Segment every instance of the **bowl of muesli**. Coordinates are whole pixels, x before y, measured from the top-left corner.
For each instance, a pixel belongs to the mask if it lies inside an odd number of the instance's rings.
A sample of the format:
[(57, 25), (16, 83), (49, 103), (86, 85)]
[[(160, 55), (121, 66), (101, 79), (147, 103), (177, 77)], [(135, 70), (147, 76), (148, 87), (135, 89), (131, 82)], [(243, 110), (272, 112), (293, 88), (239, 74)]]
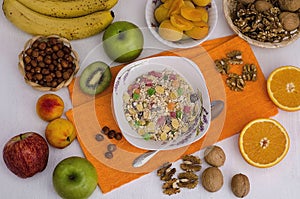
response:
[(122, 132), (126, 140), (133, 145), (139, 148), (150, 150), (170, 150), (188, 145), (198, 140), (205, 135), (209, 127), (211, 118), (210, 99), (205, 80), (198, 66), (192, 61), (186, 58), (175, 56), (160, 56), (156, 57), (148, 58), (131, 63), (122, 68), (117, 75), (114, 84), (112, 102), (114, 117)]

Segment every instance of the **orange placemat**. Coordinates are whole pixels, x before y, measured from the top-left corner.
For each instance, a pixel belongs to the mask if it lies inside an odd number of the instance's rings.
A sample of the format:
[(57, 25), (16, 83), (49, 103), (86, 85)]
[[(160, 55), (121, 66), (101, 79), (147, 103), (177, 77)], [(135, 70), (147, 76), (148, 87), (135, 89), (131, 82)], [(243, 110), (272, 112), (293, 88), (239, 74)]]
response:
[[(111, 100), (112, 84), (106, 91), (94, 98), (85, 95), (80, 91), (76, 80), (68, 87), (74, 108), (70, 110), (66, 113), (67, 117), (76, 125), (77, 131), (77, 138), (87, 159), (89, 159), (97, 169), (99, 178), (98, 183), (103, 193), (106, 193), (120, 186), (146, 174), (155, 169), (157, 165), (156, 163), (165, 159), (167, 154), (169, 160), (174, 160), (178, 159), (180, 154), (189, 154), (197, 151), (204, 147), (231, 136), (239, 132), (243, 127), (248, 122), (259, 117), (267, 117), (274, 116), (278, 111), (274, 104), (269, 99), (266, 89), (266, 81), (257, 61), (248, 43), (236, 36), (230, 36), (205, 42), (201, 46), (188, 49), (178, 49), (171, 51), (159, 53), (157, 56), (166, 55), (177, 55), (189, 58), (199, 65), (202, 71), (206, 73), (211, 73), (216, 72), (213, 67), (207, 68), (207, 72), (203, 66), (206, 62), (202, 60), (203, 48), (206, 49), (213, 60), (224, 57), (226, 53), (232, 50), (242, 50), (245, 63), (254, 63), (258, 68), (258, 81), (247, 84), (244, 92), (235, 92), (230, 90), (226, 87), (218, 92), (212, 92), (213, 88), (209, 89), (212, 100), (225, 96), (226, 104), (226, 111), (213, 122), (209, 131), (204, 138), (187, 147), (165, 152), (161, 152), (146, 165), (142, 168), (137, 169), (130, 167), (130, 164), (136, 156), (146, 151), (134, 147), (128, 143), (125, 139), (117, 142), (105, 139), (101, 144), (94, 139), (93, 135), (101, 129), (100, 125), (106, 125), (113, 129), (120, 130), (114, 120), (111, 108)], [(109, 160), (104, 158), (103, 154), (106, 149), (107, 144), (111, 142), (117, 143), (118, 149), (114, 154), (114, 158)], [(112, 67), (113, 78), (117, 73), (124, 65)], [(233, 71), (242, 69), (237, 66), (232, 69)], [(210, 130), (216, 127), (216, 131)], [(216, 83), (224, 84), (220, 81)], [(214, 133), (218, 134), (211, 136)]]

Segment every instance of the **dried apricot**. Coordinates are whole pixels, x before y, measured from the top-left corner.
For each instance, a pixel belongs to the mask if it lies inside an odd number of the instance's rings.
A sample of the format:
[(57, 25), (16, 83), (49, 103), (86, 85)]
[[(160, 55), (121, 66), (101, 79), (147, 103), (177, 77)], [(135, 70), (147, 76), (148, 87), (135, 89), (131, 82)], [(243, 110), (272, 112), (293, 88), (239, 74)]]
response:
[(192, 22), (186, 19), (180, 15), (176, 14), (177, 15), (173, 15), (170, 17), (170, 21), (172, 24), (174, 26), (180, 30), (184, 30), (183, 31), (192, 29), (194, 25), (193, 24)]
[(192, 8), (196, 8), (195, 7), (194, 3), (190, 0), (185, 0), (184, 3), (184, 5)]
[(156, 8), (154, 12), (154, 16), (157, 22), (160, 23), (164, 20), (168, 19), (169, 18), (168, 11), (169, 13), (169, 9), (165, 8), (162, 3), (160, 6)]
[(199, 6), (206, 6), (212, 1), (210, 0), (192, 0), (194, 4), (195, 4)]
[(183, 33), (183, 32), (184, 31), (180, 30), (171, 24), (170, 20), (164, 20), (160, 25), (158, 30), (159, 34), (162, 38), (167, 40), (170, 41), (177, 41), (181, 39), (182, 39)]
[(207, 23), (202, 21), (201, 21), (194, 23), (195, 26), (190, 30), (185, 31), (185, 34), (190, 37), (194, 39), (202, 39), (206, 36), (207, 36), (209, 31), (209, 27)]
[(208, 22), (208, 17), (209, 17), (207, 9), (204, 7), (197, 7), (195, 8), (201, 12), (201, 20), (205, 22)]
[(185, 18), (188, 20), (193, 21), (202, 21), (202, 17), (203, 13), (201, 10), (194, 8), (189, 7), (187, 6), (183, 6), (180, 11), (180, 14)]
[(184, 1), (182, 0), (173, 0), (173, 1), (170, 7), (169, 12), (169, 16), (173, 15), (174, 14), (178, 14), (180, 13), (181, 7), (185, 6), (184, 5)]

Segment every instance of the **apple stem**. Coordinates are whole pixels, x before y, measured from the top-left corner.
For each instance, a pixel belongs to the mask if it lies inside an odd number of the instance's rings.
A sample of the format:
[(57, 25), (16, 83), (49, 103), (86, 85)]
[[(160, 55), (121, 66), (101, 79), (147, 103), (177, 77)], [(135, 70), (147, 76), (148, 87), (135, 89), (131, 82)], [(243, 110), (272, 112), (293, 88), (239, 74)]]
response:
[(67, 140), (69, 143), (70, 141), (70, 137), (68, 135)]

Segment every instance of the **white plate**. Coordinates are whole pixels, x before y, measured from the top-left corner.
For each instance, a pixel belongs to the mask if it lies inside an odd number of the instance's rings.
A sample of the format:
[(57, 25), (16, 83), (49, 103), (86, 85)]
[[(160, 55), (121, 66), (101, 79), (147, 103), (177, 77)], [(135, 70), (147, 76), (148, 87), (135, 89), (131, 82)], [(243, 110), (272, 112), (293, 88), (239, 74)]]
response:
[[(113, 97), (112, 97), (114, 117), (120, 128), (126, 140), (133, 145), (139, 148), (150, 150), (170, 150), (188, 145), (198, 140), (205, 135), (209, 127), (211, 118), (210, 99), (205, 80), (200, 70), (196, 64), (190, 60), (186, 58), (175, 56), (160, 56), (137, 61), (127, 65), (119, 72), (114, 82)], [(199, 115), (197, 124), (201, 121), (206, 120), (202, 126), (201, 131), (197, 131), (196, 128), (200, 129), (198, 125), (191, 131), (186, 133), (172, 141), (164, 141), (144, 140), (129, 124), (125, 117), (123, 106), (123, 93), (127, 91), (129, 85), (138, 77), (151, 71), (162, 71), (166, 69), (174, 71), (182, 76), (192, 87), (195, 91), (199, 90), (201, 92), (203, 101), (202, 106), (203, 107), (202, 111)]]
[(146, 6), (145, 13), (145, 17), (147, 25), (154, 37), (162, 43), (170, 47), (177, 48), (188, 48), (196, 46), (207, 40), (210, 36), (216, 27), (218, 14), (216, 5), (214, 1), (214, 0), (211, 1), (211, 9), (210, 7), (208, 11), (209, 13), (209, 19), (208, 23), (210, 28), (209, 27), (209, 32), (207, 36), (204, 38), (199, 40), (191, 39), (186, 39), (174, 42), (168, 41), (164, 39), (159, 35), (157, 30), (159, 25), (155, 19), (154, 14), (154, 10), (161, 4), (161, 0), (148, 0)]

